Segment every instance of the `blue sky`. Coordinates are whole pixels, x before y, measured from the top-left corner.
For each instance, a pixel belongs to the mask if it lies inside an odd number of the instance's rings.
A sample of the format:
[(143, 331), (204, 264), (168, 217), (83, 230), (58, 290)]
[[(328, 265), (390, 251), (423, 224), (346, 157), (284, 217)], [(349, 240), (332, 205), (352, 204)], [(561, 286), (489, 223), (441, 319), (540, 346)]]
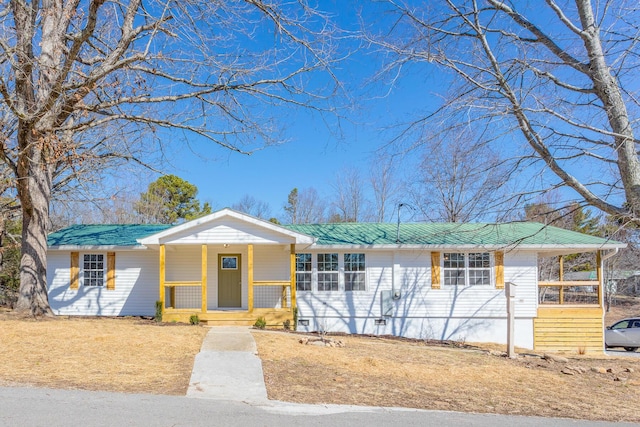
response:
[[(198, 150), (198, 154), (182, 149), (161, 167), (163, 172), (177, 175), (198, 187), (200, 201), (211, 203), (215, 209), (233, 205), (246, 194), (269, 204), (272, 216), (278, 217), (290, 191), (295, 187), (301, 189), (314, 187), (323, 199), (330, 200), (332, 195), (332, 184), (340, 172), (346, 169), (358, 169), (362, 177), (366, 177), (377, 150), (390, 139), (394, 132), (383, 128), (407, 121), (419, 110), (431, 109), (429, 93), (439, 89), (437, 81), (428, 75), (407, 75), (397, 82), (392, 91), (386, 86), (379, 83), (372, 85), (367, 83), (379, 69), (379, 60), (370, 52), (358, 52), (342, 63), (336, 72), (348, 90), (353, 107), (340, 110), (339, 131), (335, 117), (328, 116), (328, 123), (317, 113), (301, 109), (283, 110), (285, 127), (282, 134), (282, 144), (257, 151), (249, 156), (210, 146), (207, 142), (191, 139), (189, 143)], [(342, 28), (357, 29), (359, 24), (356, 12), (357, 2), (321, 2), (331, 4)]]
[[(391, 88), (385, 80), (371, 81), (383, 61), (370, 49), (362, 49), (349, 57), (334, 70), (346, 88), (352, 103), (351, 108), (340, 109), (339, 131), (335, 117), (329, 116), (327, 120), (311, 110), (281, 108), (275, 109), (277, 118), (284, 126), (281, 136), (283, 143), (246, 155), (213, 146), (208, 142), (189, 135), (189, 143), (197, 152), (193, 152), (178, 144), (167, 155), (169, 161), (160, 166), (162, 172), (177, 175), (199, 187), (199, 200), (210, 203), (215, 209), (234, 205), (246, 194), (270, 205), (271, 216), (280, 217), (289, 192), (295, 187), (302, 189), (314, 187), (324, 201), (331, 201), (333, 193), (332, 185), (339, 173), (347, 169), (357, 169), (365, 179), (379, 149), (399, 133), (403, 125), (432, 111), (438, 107), (438, 95), (447, 92), (448, 84), (443, 73), (426, 63), (406, 66)], [(326, 0), (320, 2), (321, 6), (331, 9), (343, 29), (359, 30), (357, 10), (361, 2)], [(385, 23), (386, 16), (370, 8), (373, 3), (367, 3), (367, 24)], [(410, 172), (417, 154), (413, 153), (403, 159), (401, 173)], [(502, 143), (517, 151), (519, 142), (509, 138)], [(401, 194), (395, 198), (397, 202), (410, 202)], [(144, 191), (148, 182), (138, 182), (139, 191)], [(182, 133), (166, 137), (180, 139)], [(562, 195), (567, 200), (575, 195)], [(353, 47), (358, 41), (352, 40)]]

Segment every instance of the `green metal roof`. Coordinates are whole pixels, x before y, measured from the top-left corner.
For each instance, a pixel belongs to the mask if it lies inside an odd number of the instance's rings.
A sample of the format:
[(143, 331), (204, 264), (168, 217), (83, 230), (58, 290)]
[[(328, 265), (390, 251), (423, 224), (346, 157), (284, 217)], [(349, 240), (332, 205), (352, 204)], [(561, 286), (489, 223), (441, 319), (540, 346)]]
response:
[(496, 224), (470, 223), (463, 224), (453, 223), (405, 223), (400, 225), (398, 238), (398, 225), (389, 223), (346, 223), (299, 225), (290, 225), (284, 226), (291, 230), (316, 237), (318, 245), (394, 245), (398, 244), (409, 245), (475, 245), (479, 246), (490, 245), (527, 245), (544, 246), (548, 245), (579, 246), (583, 245), (594, 246), (606, 244), (620, 244), (618, 242), (533, 222), (514, 222), (516, 223)]
[[(396, 245), (483, 246), (513, 246), (517, 245), (591, 247), (606, 245), (624, 247), (622, 243), (537, 223), (523, 222), (502, 224), (492, 224), (470, 223), (465, 224), (449, 223), (405, 223), (400, 225), (399, 237), (397, 241), (397, 224), (387, 223), (348, 223), (289, 225), (283, 226), (292, 231), (315, 237), (318, 245), (349, 245), (353, 246)], [(110, 225), (74, 225), (48, 235), (48, 246), (138, 246), (137, 240), (171, 228), (170, 224), (114, 224)]]
[(109, 224), (107, 225), (73, 225), (48, 235), (48, 246), (134, 246), (138, 245), (137, 239), (145, 237), (163, 231), (173, 226), (166, 224)]

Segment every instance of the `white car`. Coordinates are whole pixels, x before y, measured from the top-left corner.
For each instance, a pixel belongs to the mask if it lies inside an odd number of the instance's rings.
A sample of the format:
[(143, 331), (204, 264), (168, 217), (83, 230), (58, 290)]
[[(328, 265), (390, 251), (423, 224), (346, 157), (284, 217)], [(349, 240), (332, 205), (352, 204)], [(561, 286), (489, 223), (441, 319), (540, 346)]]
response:
[(605, 331), (605, 347), (622, 347), (627, 351), (636, 351), (640, 346), (640, 317), (636, 318), (629, 318), (621, 320), (611, 326), (607, 327)]

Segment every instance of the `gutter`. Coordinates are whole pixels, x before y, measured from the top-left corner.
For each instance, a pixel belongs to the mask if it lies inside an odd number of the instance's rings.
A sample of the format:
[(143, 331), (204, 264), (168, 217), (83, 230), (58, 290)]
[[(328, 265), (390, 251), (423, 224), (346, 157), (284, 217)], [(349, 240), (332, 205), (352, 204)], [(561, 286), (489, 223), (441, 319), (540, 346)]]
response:
[(619, 248), (617, 247), (610, 250), (606, 253), (602, 255), (601, 261), (604, 261), (614, 256), (619, 252)]

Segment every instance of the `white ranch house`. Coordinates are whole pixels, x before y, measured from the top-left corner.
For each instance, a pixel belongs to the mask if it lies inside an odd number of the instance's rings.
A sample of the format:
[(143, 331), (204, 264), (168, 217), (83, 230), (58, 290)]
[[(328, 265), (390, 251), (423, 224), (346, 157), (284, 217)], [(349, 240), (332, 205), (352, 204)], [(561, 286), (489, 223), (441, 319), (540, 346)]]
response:
[[(415, 223), (397, 224), (347, 223), (280, 226), (228, 209), (179, 225), (75, 225), (51, 234), (48, 241), (48, 284), (50, 305), (57, 315), (154, 316), (156, 301), (162, 301), (163, 320), (188, 322), (195, 313), (204, 324), (252, 324), (261, 316), (272, 326), (297, 321), (297, 330), (396, 335), (405, 337), (506, 343), (507, 314), (504, 284), (508, 282), (518, 285), (515, 302), (515, 345), (526, 348), (601, 351), (603, 347), (603, 305), (600, 264), (598, 280), (587, 282), (539, 282), (537, 263), (540, 256), (560, 256), (580, 252), (597, 252), (599, 264), (625, 244), (535, 223), (483, 224)], [(589, 300), (569, 304), (567, 295), (583, 284), (594, 290)], [(554, 305), (539, 304), (539, 288), (554, 290)]]

